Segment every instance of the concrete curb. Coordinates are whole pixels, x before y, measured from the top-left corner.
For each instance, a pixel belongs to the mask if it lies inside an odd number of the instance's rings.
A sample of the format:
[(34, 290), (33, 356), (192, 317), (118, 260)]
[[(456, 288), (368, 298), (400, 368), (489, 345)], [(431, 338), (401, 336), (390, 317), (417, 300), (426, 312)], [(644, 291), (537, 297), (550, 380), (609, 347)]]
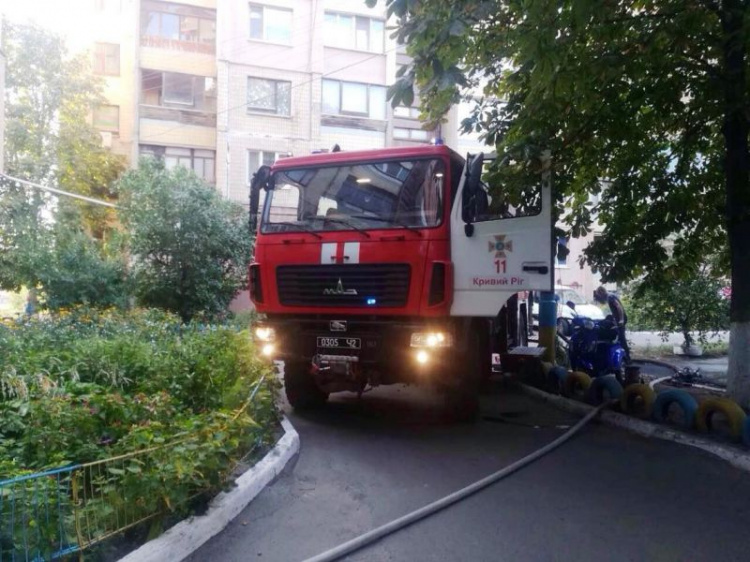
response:
[(272, 450), (267, 453), (261, 461), (237, 478), (235, 487), (231, 491), (218, 494), (211, 502), (208, 512), (204, 515), (184, 520), (168, 530), (164, 534), (142, 546), (119, 560), (119, 562), (178, 562), (186, 558), (206, 542), (225, 528), (283, 469), (299, 450), (300, 442), (298, 433), (285, 416), (281, 423), (285, 433)]
[[(603, 411), (599, 418), (610, 425), (624, 429), (645, 437), (662, 439), (701, 449), (718, 457), (735, 467), (750, 473), (750, 454), (744, 453), (733, 448), (707, 439), (678, 431), (644, 420), (611, 411)], [(527, 385), (521, 384), (520, 388), (525, 394), (549, 403), (566, 411), (580, 415), (584, 415), (593, 410), (592, 406), (563, 397), (548, 393)]]

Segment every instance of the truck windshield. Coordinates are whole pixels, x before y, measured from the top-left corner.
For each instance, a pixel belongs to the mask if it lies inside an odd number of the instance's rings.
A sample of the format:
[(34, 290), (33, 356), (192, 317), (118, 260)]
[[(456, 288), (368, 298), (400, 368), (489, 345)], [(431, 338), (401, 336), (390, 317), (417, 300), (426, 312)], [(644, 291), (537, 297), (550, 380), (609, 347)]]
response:
[(343, 164), (335, 166), (293, 169), (277, 171), (273, 177), (273, 189), (268, 191), (264, 202), (261, 231), (265, 233), (300, 231), (324, 231), (362, 229), (407, 228), (435, 227), (441, 224), (443, 212), (445, 171), (443, 162), (438, 159)]

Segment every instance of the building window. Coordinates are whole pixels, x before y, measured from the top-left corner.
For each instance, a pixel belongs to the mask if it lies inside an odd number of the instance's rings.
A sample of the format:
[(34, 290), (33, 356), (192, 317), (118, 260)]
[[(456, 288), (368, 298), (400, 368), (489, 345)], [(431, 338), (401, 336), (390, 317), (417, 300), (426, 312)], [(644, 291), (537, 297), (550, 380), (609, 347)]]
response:
[(99, 105), (94, 109), (93, 116), (93, 127), (102, 131), (119, 132), (119, 106), (115, 105)]
[(373, 119), (386, 120), (386, 87), (350, 82), (343, 82), (324, 79), (322, 84), (323, 102), (323, 113), (335, 115), (346, 115), (366, 117)]
[(253, 176), (262, 165), (272, 166), (282, 155), (276, 152), (248, 150), (247, 171), (248, 170), (247, 179), (248, 186), (251, 182)]
[(163, 102), (170, 103), (194, 106), (194, 85), (193, 76), (179, 73), (164, 73), (163, 78)]
[(168, 107), (173, 106), (188, 106), (193, 109), (213, 114), (216, 110), (216, 80), (210, 77), (196, 76), (183, 74), (142, 69), (141, 96), (140, 103), (147, 105)]
[(140, 145), (140, 155), (153, 157), (164, 161), (165, 167), (171, 170), (178, 166), (182, 166), (192, 171), (199, 177), (208, 183), (215, 184), (215, 151), (210, 150), (175, 147), (170, 147), (151, 145)]
[(415, 107), (398, 106), (393, 109), (393, 113), (394, 117), (402, 118), (415, 119), (419, 119), (420, 113), (419, 108)]
[(360, 50), (380, 53), (384, 53), (384, 21), (365, 17), (329, 12), (325, 13), (325, 45), (334, 47)]
[(568, 263), (569, 247), (568, 249), (569, 239), (566, 237), (558, 237), (557, 241), (556, 264), (559, 267), (567, 267)]
[(252, 77), (248, 77), (247, 102), (247, 108), (248, 112), (259, 112), (284, 116), (290, 116), (291, 94), (291, 82), (265, 79)]
[(216, 34), (216, 20), (178, 14), (149, 11), (145, 15), (142, 25), (142, 35), (172, 40), (196, 43), (202, 43), (214, 45)]
[(250, 20), (249, 31), (249, 35), (251, 39), (255, 39), (287, 44), (291, 44), (292, 24), (292, 10), (254, 4), (249, 4), (249, 11)]
[(428, 141), (430, 138), (430, 133), (427, 131), (419, 129), (399, 128), (394, 128), (393, 135), (395, 139), (408, 140), (424, 142)]
[(120, 48), (119, 44), (103, 43), (95, 43), (93, 55), (93, 73), (101, 75), (120, 76)]

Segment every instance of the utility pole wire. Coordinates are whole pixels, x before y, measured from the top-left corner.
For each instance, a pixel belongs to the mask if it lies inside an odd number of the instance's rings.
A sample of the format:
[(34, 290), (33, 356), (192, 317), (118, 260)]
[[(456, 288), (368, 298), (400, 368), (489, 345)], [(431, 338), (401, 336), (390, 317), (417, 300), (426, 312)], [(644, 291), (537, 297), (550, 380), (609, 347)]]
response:
[(16, 178), (0, 172), (0, 176), (9, 180), (41, 190), (50, 192), (59, 195), (66, 196), (84, 201), (89, 203), (112, 208), (117, 209), (120, 207), (112, 203), (105, 201), (69, 192), (46, 186), (18, 178)]

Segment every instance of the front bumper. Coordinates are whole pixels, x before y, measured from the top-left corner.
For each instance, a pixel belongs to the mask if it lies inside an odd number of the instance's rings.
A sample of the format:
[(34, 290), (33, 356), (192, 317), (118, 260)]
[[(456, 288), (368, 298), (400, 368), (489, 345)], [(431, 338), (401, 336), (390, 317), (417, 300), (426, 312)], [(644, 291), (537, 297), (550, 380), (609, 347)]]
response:
[[(274, 317), (265, 321), (263, 325), (272, 328), (275, 333), (273, 358), (282, 360), (311, 362), (316, 356), (322, 355), (346, 357), (357, 357), (357, 363), (365, 372), (376, 373), (379, 380), (384, 383), (420, 380), (423, 376), (421, 372), (428, 368), (433, 372), (438, 368), (447, 367), (450, 356), (454, 351), (457, 339), (454, 329), (449, 319), (440, 320), (426, 319), (299, 317)], [(450, 336), (453, 345), (449, 347), (413, 347), (411, 337), (416, 332), (441, 332)], [(334, 349), (318, 347), (318, 338), (357, 338), (360, 342), (360, 349)]]

